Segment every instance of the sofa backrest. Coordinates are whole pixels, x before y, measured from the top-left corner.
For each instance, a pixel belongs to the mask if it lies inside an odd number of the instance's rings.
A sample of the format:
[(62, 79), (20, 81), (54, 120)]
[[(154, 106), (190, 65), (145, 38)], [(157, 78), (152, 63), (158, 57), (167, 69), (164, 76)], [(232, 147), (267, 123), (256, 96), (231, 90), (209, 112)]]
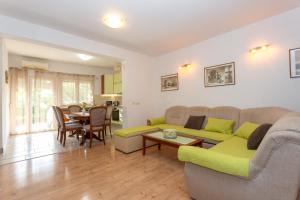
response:
[(208, 116), (209, 117), (226, 119), (230, 119), (235, 121), (235, 125), (234, 130), (235, 130), (244, 122), (248, 121), (259, 124), (266, 123), (270, 123), (274, 124), (279, 118), (290, 112), (289, 110), (283, 108), (277, 107), (264, 107), (258, 108), (240, 109), (235, 107), (227, 106), (223, 106), (211, 108), (200, 106), (189, 107), (183, 106), (174, 106), (166, 109), (165, 115), (166, 123), (175, 125), (179, 125), (184, 126), (190, 116), (198, 116), (205, 115), (206, 119), (203, 125), (204, 128), (206, 126)]
[(180, 125), (184, 125), (185, 122), (188, 109), (188, 107), (182, 106), (174, 106), (169, 108), (168, 108), (165, 113), (165, 119), (167, 124)]
[(208, 117), (217, 118), (219, 118), (233, 120), (235, 121), (235, 125), (234, 130), (236, 130), (238, 128), (239, 124), (240, 109), (235, 107), (225, 106), (221, 106), (219, 107), (210, 108), (209, 110), (209, 114)]
[(274, 124), (277, 120), (286, 114), (290, 112), (289, 110), (283, 108), (277, 107), (264, 107), (260, 108), (255, 108), (245, 109), (241, 110), (240, 115), (239, 126), (243, 124), (244, 122), (248, 121), (259, 124), (268, 123)]

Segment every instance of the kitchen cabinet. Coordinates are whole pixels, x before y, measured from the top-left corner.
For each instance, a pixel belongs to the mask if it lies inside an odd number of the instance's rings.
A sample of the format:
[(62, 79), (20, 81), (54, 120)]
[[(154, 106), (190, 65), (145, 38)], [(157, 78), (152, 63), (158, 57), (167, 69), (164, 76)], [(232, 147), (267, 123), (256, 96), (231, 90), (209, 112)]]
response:
[(113, 74), (106, 74), (101, 76), (101, 91), (102, 89), (101, 93), (104, 94), (114, 94), (113, 76)]
[(114, 84), (114, 94), (121, 94), (122, 92), (122, 84), (120, 83), (116, 83), (118, 84)]
[(121, 94), (122, 92), (122, 82), (121, 71), (116, 71), (114, 74), (114, 78), (113, 82), (114, 92), (116, 94)]
[(101, 76), (101, 93), (104, 94), (122, 94), (122, 76), (121, 71), (117, 71), (112, 74), (106, 74)]
[(122, 93), (122, 69), (121, 65), (118, 65), (114, 67), (114, 69), (113, 73), (109, 74), (105, 74), (101, 76), (101, 93), (104, 94), (116, 94), (121, 95)]

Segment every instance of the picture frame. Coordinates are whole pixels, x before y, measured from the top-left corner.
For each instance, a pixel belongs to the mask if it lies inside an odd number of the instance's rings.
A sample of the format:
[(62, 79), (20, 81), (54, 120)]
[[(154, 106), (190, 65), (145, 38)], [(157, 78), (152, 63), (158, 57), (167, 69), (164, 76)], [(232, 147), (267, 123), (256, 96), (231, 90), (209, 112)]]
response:
[(179, 90), (179, 84), (178, 77), (178, 73), (174, 74), (173, 74), (162, 76), (161, 77), (161, 91), (163, 92), (168, 91)]
[(290, 49), (289, 52), (289, 64), (290, 74), (290, 78), (300, 78), (300, 48), (293, 48), (295, 49)]
[(204, 86), (207, 87), (225, 86), (230, 85), (235, 85), (236, 81), (235, 80), (235, 62), (229, 62), (231, 63), (227, 63), (219, 65), (212, 66), (204, 68)]
[(8, 84), (9, 82), (9, 73), (7, 69), (5, 72), (5, 83)]

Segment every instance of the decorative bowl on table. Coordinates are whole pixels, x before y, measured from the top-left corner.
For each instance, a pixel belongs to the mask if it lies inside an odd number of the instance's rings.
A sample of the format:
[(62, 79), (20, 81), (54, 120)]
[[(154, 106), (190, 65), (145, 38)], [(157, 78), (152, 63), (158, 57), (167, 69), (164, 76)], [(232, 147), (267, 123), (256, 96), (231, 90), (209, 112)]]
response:
[(164, 129), (163, 132), (163, 137), (167, 139), (176, 139), (177, 138), (177, 134), (175, 129)]

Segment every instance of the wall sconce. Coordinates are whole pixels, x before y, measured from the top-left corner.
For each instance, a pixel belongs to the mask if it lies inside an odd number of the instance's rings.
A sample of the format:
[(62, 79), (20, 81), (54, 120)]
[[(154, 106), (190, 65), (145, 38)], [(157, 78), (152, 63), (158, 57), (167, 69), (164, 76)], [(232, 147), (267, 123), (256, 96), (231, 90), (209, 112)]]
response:
[(179, 69), (188, 69), (192, 68), (192, 64), (185, 64), (181, 66), (180, 65)]
[(250, 53), (255, 53), (259, 51), (266, 51), (269, 47), (271, 45), (267, 44), (265, 45), (256, 47), (249, 50)]

